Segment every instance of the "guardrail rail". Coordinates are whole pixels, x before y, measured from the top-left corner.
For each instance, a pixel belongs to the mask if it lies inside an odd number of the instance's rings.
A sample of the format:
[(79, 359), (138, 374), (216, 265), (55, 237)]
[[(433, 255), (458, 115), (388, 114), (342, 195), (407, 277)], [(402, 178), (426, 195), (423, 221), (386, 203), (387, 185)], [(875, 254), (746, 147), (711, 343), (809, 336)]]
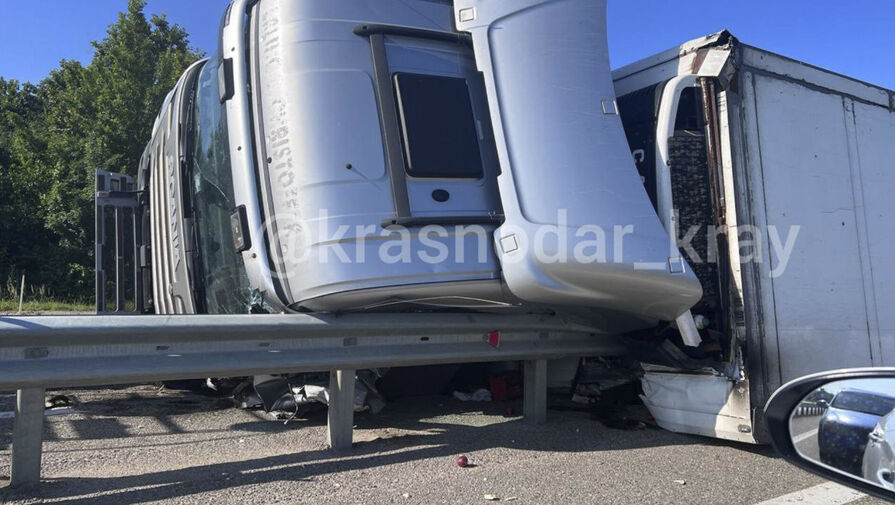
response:
[(17, 390), (12, 452), (11, 487), (40, 482), (45, 391), (49, 388), (127, 384), (184, 379), (330, 371), (330, 405), (328, 411), (327, 440), (332, 449), (350, 449), (352, 442), (355, 370), (367, 368), (516, 360), (524, 361), (524, 417), (528, 422), (543, 423), (546, 417), (546, 359), (570, 356), (608, 356), (625, 354), (626, 348), (618, 338), (591, 327), (552, 315), (428, 314), (267, 315), (93, 316), (0, 317), (0, 391)]

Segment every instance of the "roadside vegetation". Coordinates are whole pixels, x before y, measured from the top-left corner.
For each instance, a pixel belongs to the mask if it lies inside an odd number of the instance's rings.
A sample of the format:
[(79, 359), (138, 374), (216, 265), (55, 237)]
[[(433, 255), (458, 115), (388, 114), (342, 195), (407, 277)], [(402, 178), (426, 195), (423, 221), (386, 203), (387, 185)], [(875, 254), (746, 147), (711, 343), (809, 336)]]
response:
[(0, 311), (18, 310), (18, 284), (24, 272), (26, 276), (25, 305), (39, 310), (92, 309), (94, 292), (94, 170), (101, 169), (134, 174), (155, 118), (166, 95), (184, 70), (203, 55), (189, 45), (187, 31), (161, 16), (146, 17), (144, 0), (130, 0), (103, 40), (93, 43), (94, 55), (88, 64), (66, 59), (40, 83), (24, 83), (0, 77), (0, 282), (11, 279), (0, 291)]
[[(22, 308), (22, 313), (49, 312), (91, 312), (95, 310), (95, 304), (90, 300), (65, 300), (49, 296), (46, 287), (25, 284)], [(21, 287), (20, 281), (8, 276), (6, 282), (0, 284), (0, 314), (17, 313), (19, 309), (19, 291)]]
[[(22, 314), (36, 313), (57, 312), (82, 312), (91, 313), (95, 311), (95, 307), (92, 303), (80, 302), (65, 302), (56, 300), (47, 299), (41, 300), (25, 301), (22, 307)], [(17, 314), (19, 309), (18, 300), (11, 300), (5, 299), (0, 301), (0, 314)]]

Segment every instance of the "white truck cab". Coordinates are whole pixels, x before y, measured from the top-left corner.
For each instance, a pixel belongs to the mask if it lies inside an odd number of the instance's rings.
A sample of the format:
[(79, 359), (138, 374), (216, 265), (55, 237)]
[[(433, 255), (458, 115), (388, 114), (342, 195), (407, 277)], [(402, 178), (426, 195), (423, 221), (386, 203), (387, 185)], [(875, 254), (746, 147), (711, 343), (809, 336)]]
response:
[(157, 191), (151, 201), (153, 308), (162, 313), (245, 312), (262, 305), (273, 311), (403, 311), (407, 310), (564, 311), (618, 331), (650, 328), (683, 315), (703, 292), (693, 272), (676, 250), (643, 189), (625, 143), (609, 69), (605, 27), (605, 1), (540, 1), (498, 6), (492, 2), (403, 1), (399, 0), (308, 2), (238, 0), (230, 5), (222, 24), (219, 53), (190, 69), (174, 90), (145, 156), (140, 183)]

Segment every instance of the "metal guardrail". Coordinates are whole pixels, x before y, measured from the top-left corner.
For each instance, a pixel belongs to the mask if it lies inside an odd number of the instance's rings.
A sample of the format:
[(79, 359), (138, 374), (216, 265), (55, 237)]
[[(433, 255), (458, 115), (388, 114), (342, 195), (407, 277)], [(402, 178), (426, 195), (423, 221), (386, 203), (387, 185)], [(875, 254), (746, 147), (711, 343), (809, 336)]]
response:
[(449, 363), (524, 360), (524, 415), (528, 421), (543, 422), (546, 414), (546, 359), (568, 356), (620, 355), (627, 351), (619, 339), (588, 326), (553, 316), (468, 314), (370, 314), (324, 315), (297, 314), (293, 315), (100, 316), (0, 317), (0, 390), (18, 390), (13, 438), (11, 486), (38, 483), (40, 474), (44, 392), (48, 388), (137, 383), (166, 380), (287, 373), (331, 371), (327, 440), (334, 449), (348, 449), (352, 443), (354, 379), (356, 369)]
[(794, 411), (792, 415), (794, 417), (803, 417), (822, 416), (829, 409), (829, 405), (822, 405), (814, 403), (801, 403)]

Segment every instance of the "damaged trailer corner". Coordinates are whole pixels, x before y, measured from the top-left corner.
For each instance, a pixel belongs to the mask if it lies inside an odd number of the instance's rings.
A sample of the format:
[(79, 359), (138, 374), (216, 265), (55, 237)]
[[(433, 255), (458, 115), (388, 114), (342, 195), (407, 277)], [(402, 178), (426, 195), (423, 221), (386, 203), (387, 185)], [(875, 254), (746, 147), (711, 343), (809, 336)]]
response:
[(659, 213), (665, 205), (676, 210), (677, 240), (704, 288), (704, 297), (691, 309), (717, 349), (699, 356), (678, 346), (665, 346), (661, 356), (644, 356), (644, 400), (659, 424), (669, 430), (737, 440), (767, 441), (761, 410), (773, 391), (792, 378), (827, 369), (891, 365), (895, 359), (895, 319), (878, 305), (895, 289), (895, 272), (887, 258), (894, 245), (886, 216), (894, 209), (890, 195), (895, 191), (895, 92), (874, 86), (741, 43), (728, 32), (719, 32), (616, 70), (613, 77), (627, 137), (645, 188)]

